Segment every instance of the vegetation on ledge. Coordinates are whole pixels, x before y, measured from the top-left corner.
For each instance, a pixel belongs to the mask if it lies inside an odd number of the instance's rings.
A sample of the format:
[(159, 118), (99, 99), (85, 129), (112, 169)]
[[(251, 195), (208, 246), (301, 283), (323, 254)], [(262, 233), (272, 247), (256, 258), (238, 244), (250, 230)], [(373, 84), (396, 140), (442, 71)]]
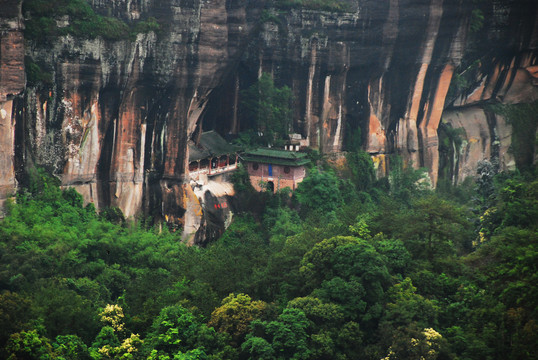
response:
[(245, 90), (241, 91), (242, 100), (241, 105), (251, 122), (250, 126), (251, 130), (241, 133), (236, 143), (246, 148), (250, 148), (258, 146), (278, 146), (283, 145), (288, 135), (292, 122), (292, 107), (293, 95), (291, 89), (286, 86), (279, 88), (275, 85), (271, 75), (267, 73), (263, 73), (257, 81)]
[(26, 18), (25, 25), (25, 38), (42, 42), (51, 37), (66, 35), (72, 35), (76, 37), (90, 39), (101, 37), (108, 40), (118, 40), (127, 39), (139, 33), (160, 30), (160, 25), (155, 18), (150, 18), (130, 24), (126, 23), (119, 18), (97, 15), (86, 0), (28, 0), (23, 3), (23, 14)]
[(274, 6), (279, 9), (289, 10), (290, 9), (302, 9), (319, 10), (333, 12), (348, 12), (352, 9), (348, 2), (340, 0), (274, 0)]
[(25, 68), (27, 79), (28, 84), (31, 85), (43, 84), (46, 85), (52, 85), (53, 77), (51, 73), (44, 70), (41, 66), (34, 62), (32, 58), (26, 55), (25, 60)]
[(538, 100), (532, 103), (510, 104), (497, 104), (489, 106), (492, 111), (500, 115), (504, 116), (507, 121), (512, 127), (512, 131), (510, 151), (514, 156), (518, 168), (527, 170), (532, 168), (534, 165), (535, 152), (538, 145), (538, 138), (536, 134), (538, 127)]

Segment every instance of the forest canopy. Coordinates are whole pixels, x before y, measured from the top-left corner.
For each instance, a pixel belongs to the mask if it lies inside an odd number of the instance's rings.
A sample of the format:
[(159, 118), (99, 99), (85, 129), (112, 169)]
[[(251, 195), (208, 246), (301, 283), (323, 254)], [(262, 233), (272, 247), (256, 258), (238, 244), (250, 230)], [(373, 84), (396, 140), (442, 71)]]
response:
[(9, 203), (7, 216), (0, 222), (0, 358), (12, 359), (376, 359), (538, 359), (537, 223), (538, 213), (538, 179), (532, 172), (489, 175), (466, 187), (448, 188), (437, 192), (420, 185), (421, 170), (398, 168), (389, 179), (375, 180), (368, 158), (361, 153), (348, 156), (347, 169), (331, 169), (327, 164), (313, 169), (291, 198), (289, 192), (257, 193), (244, 186), (238, 190), (243, 198), (260, 204), (255, 211), (241, 212), (220, 239), (204, 248), (184, 246), (177, 234), (143, 219), (127, 222), (116, 208), (97, 212), (91, 204), (84, 207), (82, 197), (72, 189), (60, 190), (56, 181), (43, 171), (34, 171), (27, 186)]

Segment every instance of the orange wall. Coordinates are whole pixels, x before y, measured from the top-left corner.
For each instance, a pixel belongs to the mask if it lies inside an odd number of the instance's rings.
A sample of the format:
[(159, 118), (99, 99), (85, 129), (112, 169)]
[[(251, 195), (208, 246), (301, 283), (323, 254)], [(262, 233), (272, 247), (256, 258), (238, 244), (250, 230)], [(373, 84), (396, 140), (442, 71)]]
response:
[[(260, 184), (261, 180), (265, 182), (273, 180), (275, 191), (287, 187), (288, 187), (295, 191), (296, 186), (303, 180), (306, 174), (304, 166), (294, 167), (290, 167), (290, 171), (287, 175), (284, 171), (285, 166), (277, 165), (272, 165), (272, 176), (268, 176), (268, 164), (257, 163), (246, 163), (246, 167), (249, 175), (252, 186), (258, 191), (262, 190)], [(258, 169), (254, 171), (253, 164), (258, 164)]]

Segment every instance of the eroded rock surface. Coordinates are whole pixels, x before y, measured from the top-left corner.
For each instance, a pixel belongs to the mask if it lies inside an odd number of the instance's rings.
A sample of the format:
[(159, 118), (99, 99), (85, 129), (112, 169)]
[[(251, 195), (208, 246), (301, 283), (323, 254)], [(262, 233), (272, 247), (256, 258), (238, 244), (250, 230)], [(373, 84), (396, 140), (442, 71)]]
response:
[[(0, 84), (1, 198), (15, 188), (15, 172), (28, 164), (43, 165), (60, 177), (64, 186), (72, 186), (99, 207), (117, 206), (128, 216), (144, 213), (183, 226), (194, 197), (186, 174), (188, 154), (187, 141), (197, 131), (215, 129), (222, 134), (238, 132), (248, 127), (249, 120), (239, 111), (242, 92), (264, 72), (270, 73), (278, 86), (287, 85), (294, 91), (294, 132), (302, 135), (308, 145), (325, 153), (353, 150), (359, 133), (363, 148), (374, 157), (379, 176), (390, 171), (389, 154), (400, 154), (407, 165), (429, 167), (431, 181), (435, 185), (440, 165), (438, 129), (442, 120), (453, 127), (465, 129), (467, 146), (452, 167), (458, 180), (471, 173), (478, 159), (498, 156), (508, 169), (512, 163), (507, 151), (510, 128), (498, 117), (493, 127), (483, 103), (492, 100), (508, 103), (529, 102), (537, 99), (538, 6), (531, 1), (511, 2), (496, 0), (492, 3), (493, 24), (486, 29), (483, 36), (499, 36), (499, 55), (483, 61), (476, 87), (451, 99), (451, 83), (469, 47), (470, 5), (464, 0), (363, 0), (352, 2), (348, 13), (299, 9), (283, 11), (266, 7), (263, 1), (114, 0), (89, 2), (98, 13), (114, 15), (128, 22), (155, 17), (163, 27), (160, 32), (143, 33), (123, 40), (80, 39), (69, 36), (51, 38), (46, 45), (28, 41), (25, 48), (22, 35), (21, 0), (0, 0), (0, 8), (9, 10), (0, 14)], [(24, 84), (24, 60), (25, 55), (51, 76), (51, 83)]]
[(16, 187), (14, 150), (15, 144), (15, 120), (13, 108), (13, 98), (23, 91), (25, 83), (24, 60), (24, 40), (20, 1), (14, 0), (1, 0), (0, 5), (2, 12), (0, 19), (0, 215), (4, 207), (4, 201), (15, 193)]
[(509, 150), (511, 142), (511, 127), (502, 116), (478, 106), (472, 106), (458, 110), (446, 111), (443, 115), (443, 122), (454, 129), (462, 129), (461, 136), (462, 142), (450, 162), (450, 167), (452, 168), (451, 175), (455, 177), (455, 182), (459, 183), (467, 177), (471, 177), (475, 176), (478, 162), (485, 159), (494, 159), (500, 170), (515, 170), (515, 161), (513, 155)]
[(176, 1), (152, 2), (117, 1), (110, 4), (98, 2), (93, 5), (97, 10), (110, 5), (119, 18), (133, 19), (143, 14), (157, 17), (162, 24), (166, 24), (166, 32), (139, 34), (135, 38), (116, 41), (106, 41), (100, 38), (87, 40), (66, 36), (57, 38), (47, 46), (36, 45), (26, 51), (33, 60), (47, 65), (54, 79), (52, 86), (27, 89), (22, 107), (26, 110), (20, 120), (25, 123), (23, 142), (38, 164), (46, 166), (61, 177), (63, 186), (73, 186), (84, 195), (85, 200), (94, 202), (98, 207), (118, 206), (128, 218), (144, 211), (173, 223), (182, 222), (186, 206), (185, 170), (187, 159), (187, 140), (192, 134), (213, 90), (232, 69), (246, 44), (251, 23), (260, 9), (239, 1), (231, 2), (223, 1), (197, 2), (187, 5)]

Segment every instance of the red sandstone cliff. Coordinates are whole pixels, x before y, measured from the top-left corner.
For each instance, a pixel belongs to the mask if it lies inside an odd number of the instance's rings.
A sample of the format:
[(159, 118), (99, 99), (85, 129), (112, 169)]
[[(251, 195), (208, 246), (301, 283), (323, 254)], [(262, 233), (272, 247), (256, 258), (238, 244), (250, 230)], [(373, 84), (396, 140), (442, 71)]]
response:
[[(111, 41), (102, 39), (86, 40), (68, 36), (56, 37), (46, 44), (29, 41), (23, 46), (20, 0), (0, 0), (0, 8), (10, 10), (0, 15), (1, 66), (0, 83), (1, 198), (15, 189), (15, 170), (33, 162), (46, 167), (60, 177), (63, 185), (74, 187), (99, 207), (119, 206), (128, 217), (143, 212), (174, 222), (180, 222), (185, 212), (187, 197), (184, 178), (187, 158), (187, 141), (197, 127), (234, 133), (244, 128), (246, 121), (238, 111), (240, 90), (249, 86), (262, 71), (271, 73), (277, 84), (290, 86), (294, 94), (294, 131), (302, 134), (311, 146), (325, 153), (349, 150), (350, 139), (360, 128), (365, 149), (374, 156), (381, 175), (387, 172), (386, 155), (399, 153), (408, 164), (429, 167), (431, 180), (436, 183), (439, 165), (438, 128), (441, 121), (465, 128), (468, 146), (460, 159), (458, 178), (471, 174), (478, 159), (492, 157), (491, 142), (502, 141), (501, 149), (506, 149), (510, 130), (500, 118), (492, 125), (480, 106), (486, 99), (498, 99), (509, 103), (536, 100), (536, 50), (538, 39), (537, 7), (531, 0), (507, 9), (508, 19), (497, 21), (493, 33), (506, 31), (513, 44), (498, 44), (512, 61), (492, 61), (493, 66), (483, 69), (476, 89), (446, 102), (451, 81), (468, 48), (470, 12), (467, 2), (460, 0), (362, 0), (352, 3), (350, 12), (341, 13), (307, 10), (265, 11), (263, 2), (223, 1), (181, 3), (176, 1), (122, 0), (91, 2), (96, 10), (110, 13), (127, 21), (154, 15), (166, 27), (159, 33), (139, 34), (133, 39)], [(24, 59), (25, 55), (52, 75), (51, 83), (24, 84)], [(505, 150), (500, 151), (507, 168), (512, 160)]]
[(3, 208), (3, 204), (6, 198), (14, 194), (16, 189), (14, 153), (15, 135), (15, 123), (13, 107), (13, 98), (24, 90), (25, 83), (24, 60), (24, 43), (20, 1), (12, 0), (5, 0), (0, 2), (2, 13), (0, 20), (0, 208)]

